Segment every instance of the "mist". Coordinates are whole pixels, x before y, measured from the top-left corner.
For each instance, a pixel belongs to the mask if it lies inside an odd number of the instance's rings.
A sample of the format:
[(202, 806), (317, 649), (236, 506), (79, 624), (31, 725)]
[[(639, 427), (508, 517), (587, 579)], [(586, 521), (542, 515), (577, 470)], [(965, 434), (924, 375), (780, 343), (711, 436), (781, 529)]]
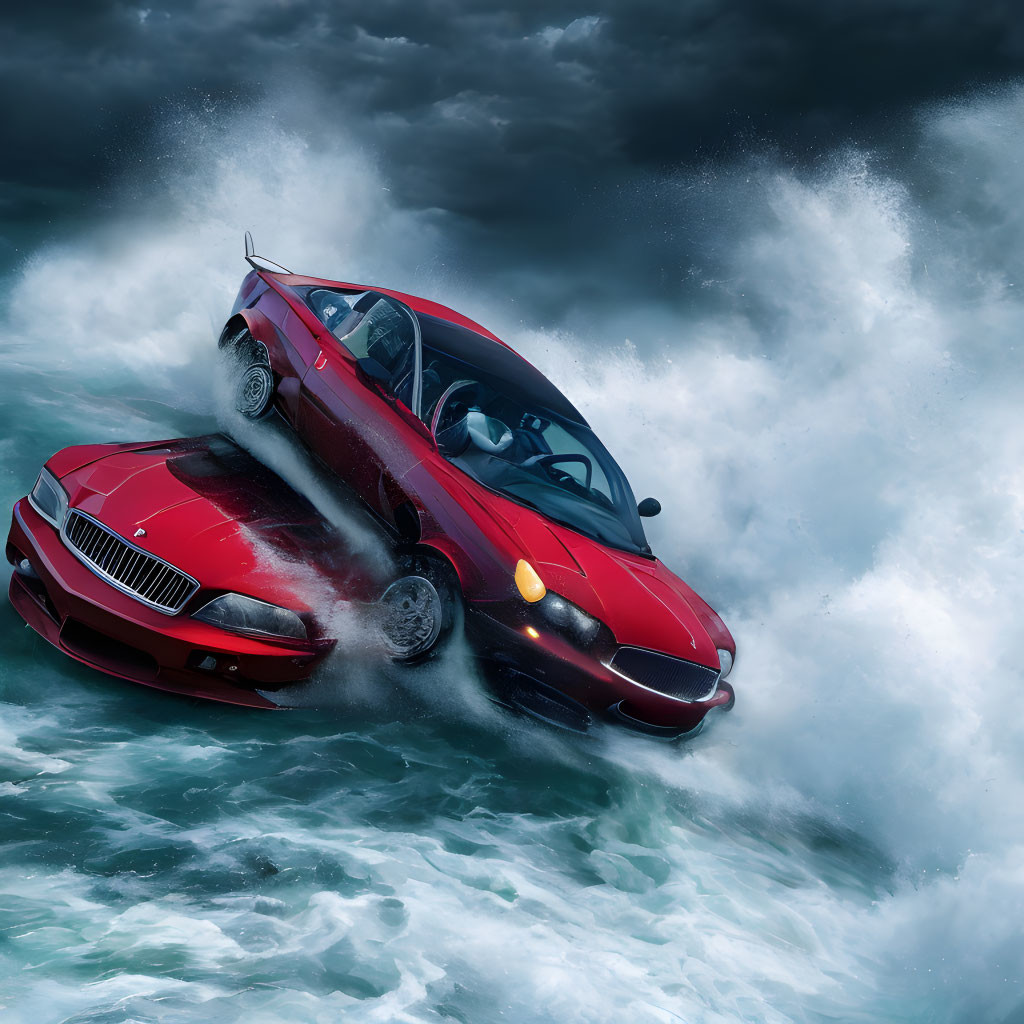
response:
[[(230, 803), (188, 834), (214, 865), (229, 855), (220, 842), (264, 843), (258, 855), (305, 872), (301, 887), (264, 912), (227, 881), (212, 905), (180, 878), (177, 894), (99, 892), (75, 858), (46, 864), (24, 900), (63, 900), (59, 945), (108, 964), (105, 979), (44, 996), (45, 977), (21, 973), (18, 1019), (29, 1021), (56, 998), (68, 1022), (121, 1003), (140, 1015), (167, 1001), (181, 1019), (201, 1019), (208, 1002), (223, 1019), (309, 1019), (354, 1008), (368, 1020), (434, 1020), (446, 1004), (469, 1019), (563, 1020), (1015, 1020), (1020, 1012), (1024, 743), (1015, 701), (1023, 681), (1016, 657), (1024, 579), (1024, 438), (1020, 408), (1024, 229), (1018, 199), (1024, 93), (1017, 87), (916, 109), (910, 122), (911, 156), (898, 164), (867, 146), (842, 145), (810, 164), (762, 148), (706, 169), (641, 174), (594, 197), (586, 229), (602, 257), (538, 269), (529, 259), (474, 274), (479, 242), (442, 211), (411, 206), (393, 191), (394, 170), (353, 134), (315, 135), (267, 116), (276, 106), (166, 116), (150, 160), (110, 184), (109, 216), (33, 249), (5, 281), (1, 478), (12, 502), (55, 448), (89, 441), (154, 439), (227, 425), (215, 388), (216, 340), (243, 274), (242, 232), (252, 230), (259, 251), (301, 273), (388, 286), (446, 303), (496, 331), (564, 389), (624, 468), (638, 496), (656, 495), (665, 510), (648, 528), (653, 551), (717, 608), (737, 638), (736, 711), (683, 751), (616, 736), (586, 746), (459, 712), (441, 699), (403, 735), (399, 716), (371, 715), (365, 737), (350, 722), (273, 735), (301, 752), (295, 771), (331, 753), (343, 773), (366, 756), (435, 766), (441, 788), (472, 794), (453, 822), (411, 820), (371, 770), (350, 805), (316, 782), (308, 819), (275, 800), (272, 776), (230, 784), (263, 790), (263, 822)], [(193, 756), (233, 778), (231, 737), (260, 727), (188, 718), (160, 739), (166, 762), (153, 765), (141, 739), (157, 727), (141, 711), (140, 733), (82, 742), (34, 718), (24, 691), (14, 688), (0, 741), (5, 765), (56, 780), (110, 817), (107, 828), (174, 829), (120, 809), (115, 762), (174, 781)], [(228, 1004), (228, 978), (259, 979), (267, 961), (286, 976), (304, 956), (329, 965), (331, 956), (363, 965), (362, 986), (294, 977), (261, 1012), (248, 995)], [(528, 801), (497, 797), (490, 779), (501, 772), (529, 793), (533, 771), (571, 778), (581, 795), (537, 820)], [(242, 439), (307, 495), (317, 491), (286, 447)], [(89, 723), (91, 678), (76, 671), (54, 714)], [(114, 950), (172, 951), (182, 966), (170, 977)], [(578, 828), (585, 868), (565, 857), (560, 830)], [(6, 971), (52, 955), (41, 932), (31, 955), (11, 954)], [(231, 930), (243, 912), (264, 931), (254, 946)], [(108, 689), (98, 718), (117, 713)], [(18, 890), (14, 860), (2, 891)], [(652, 289), (636, 266), (660, 275)]]

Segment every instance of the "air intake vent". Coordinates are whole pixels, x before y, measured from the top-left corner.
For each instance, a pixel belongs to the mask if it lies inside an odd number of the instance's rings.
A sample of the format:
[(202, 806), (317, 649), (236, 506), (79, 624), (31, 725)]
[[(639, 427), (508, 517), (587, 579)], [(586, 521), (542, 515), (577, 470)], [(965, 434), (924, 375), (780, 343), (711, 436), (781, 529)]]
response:
[(116, 588), (164, 614), (177, 614), (200, 586), (198, 581), (162, 560), (129, 543), (107, 527), (80, 511), (72, 509), (66, 517), (62, 531), (65, 542), (77, 557), (99, 576)]
[(696, 701), (708, 699), (716, 690), (719, 677), (719, 671), (702, 665), (655, 652), (633, 647), (622, 647), (616, 652), (609, 666), (621, 675), (646, 688), (685, 701)]

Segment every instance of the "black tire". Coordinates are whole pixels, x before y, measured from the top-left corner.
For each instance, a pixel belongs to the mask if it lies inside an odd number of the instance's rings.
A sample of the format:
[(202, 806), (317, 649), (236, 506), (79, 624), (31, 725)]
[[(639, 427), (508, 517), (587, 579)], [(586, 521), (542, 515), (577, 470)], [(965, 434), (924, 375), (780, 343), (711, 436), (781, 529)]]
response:
[(235, 392), (235, 409), (249, 420), (259, 420), (265, 417), (272, 408), (274, 393), (274, 379), (269, 365), (257, 361), (246, 366), (237, 381)]
[(379, 616), (378, 625), (382, 642), (394, 661), (405, 664), (417, 664), (439, 656), (463, 626), (463, 607), (461, 591), (455, 572), (435, 558), (411, 556), (403, 559), (400, 565), (401, 575), (385, 589), (378, 601)]
[(239, 413), (250, 420), (259, 420), (268, 415), (272, 409), (276, 385), (265, 346), (254, 339), (247, 328), (242, 328), (233, 335), (222, 341), (222, 345), (228, 352), (231, 362), (231, 378), (234, 383), (234, 406)]

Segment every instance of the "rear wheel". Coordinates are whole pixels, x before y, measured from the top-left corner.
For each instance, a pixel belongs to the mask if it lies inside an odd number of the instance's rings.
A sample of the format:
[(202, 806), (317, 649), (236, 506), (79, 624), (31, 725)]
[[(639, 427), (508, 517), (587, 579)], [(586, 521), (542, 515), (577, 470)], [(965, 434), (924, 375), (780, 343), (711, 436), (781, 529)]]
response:
[(235, 394), (235, 408), (245, 417), (254, 420), (260, 419), (269, 412), (273, 400), (274, 386), (273, 376), (269, 366), (259, 362), (249, 364), (238, 379)]
[(271, 411), (274, 396), (275, 384), (266, 347), (253, 338), (248, 328), (243, 328), (221, 343), (227, 349), (231, 358), (231, 378), (234, 390), (234, 404), (237, 411), (247, 418), (253, 420), (261, 419)]

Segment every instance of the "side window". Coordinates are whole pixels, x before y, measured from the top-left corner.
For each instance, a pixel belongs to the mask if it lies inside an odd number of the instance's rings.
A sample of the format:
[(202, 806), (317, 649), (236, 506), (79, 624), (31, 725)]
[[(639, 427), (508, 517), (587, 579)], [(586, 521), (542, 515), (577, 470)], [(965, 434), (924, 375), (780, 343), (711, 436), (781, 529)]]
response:
[(386, 376), (386, 386), (396, 398), (411, 410), (414, 402), (418, 348), (418, 326), (413, 314), (395, 300), (375, 293), (368, 293), (355, 302), (351, 314), (342, 325), (342, 330), (351, 323), (352, 329), (339, 339), (357, 359), (372, 360)]
[(413, 393), (415, 381), (415, 366), (414, 349), (410, 347), (405, 357), (396, 371), (392, 373), (391, 384), (391, 389), (397, 399), (411, 411), (413, 403)]
[[(359, 358), (366, 356), (374, 359), (388, 370), (394, 379), (415, 349), (415, 326), (408, 313), (386, 298), (380, 298), (367, 312), (353, 333), (344, 340)], [(364, 351), (357, 353), (350, 339)], [(356, 335), (360, 341), (355, 342)]]
[(423, 356), (421, 414), (421, 420), (430, 426), (437, 403), (449, 386), (457, 381), (473, 377), (476, 371), (465, 363), (456, 360), (424, 345)]

